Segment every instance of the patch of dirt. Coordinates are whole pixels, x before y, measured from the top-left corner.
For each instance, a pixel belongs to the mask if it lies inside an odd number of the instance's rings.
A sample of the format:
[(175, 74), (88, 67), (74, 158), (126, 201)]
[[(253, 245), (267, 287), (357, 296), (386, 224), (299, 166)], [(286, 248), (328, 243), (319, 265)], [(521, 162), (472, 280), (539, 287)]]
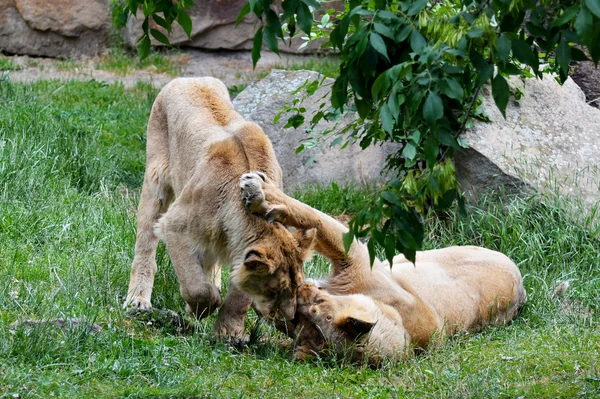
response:
[(580, 62), (574, 62), (571, 64), (572, 72), (571, 77), (575, 82), (583, 91), (586, 97), (586, 101), (591, 105), (597, 108), (600, 108), (600, 70), (595, 67), (593, 62), (589, 61), (584, 61)]
[[(177, 76), (190, 77), (213, 76), (223, 81), (227, 86), (238, 85), (252, 82), (260, 79), (266, 75), (275, 67), (289, 66), (309, 61), (310, 57), (299, 55), (281, 53), (281, 57), (264, 50), (255, 70), (252, 66), (251, 55), (250, 51), (222, 51), (212, 52), (197, 50), (187, 50), (180, 54), (165, 54), (164, 57), (178, 57), (182, 67), (181, 73)], [(138, 82), (146, 82), (157, 88), (164, 86), (175, 77), (164, 73), (159, 73), (149, 68), (142, 70), (137, 70), (124, 76), (114, 72), (98, 69), (94, 66), (99, 58), (85, 58), (63, 61), (47, 58), (37, 58), (25, 56), (9, 56), (15, 66), (15, 70), (7, 71), (12, 82), (31, 82), (44, 79), (73, 80), (95, 80), (110, 83), (120, 82), (126, 87), (132, 87)]]

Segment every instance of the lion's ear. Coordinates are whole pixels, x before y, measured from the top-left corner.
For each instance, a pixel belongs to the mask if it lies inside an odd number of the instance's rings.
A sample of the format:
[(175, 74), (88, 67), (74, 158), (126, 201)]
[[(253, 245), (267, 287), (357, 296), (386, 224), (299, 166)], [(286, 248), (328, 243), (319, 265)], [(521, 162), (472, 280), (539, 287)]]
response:
[(265, 256), (263, 252), (260, 249), (256, 248), (248, 251), (245, 256), (244, 262), (244, 266), (246, 270), (254, 274), (261, 275), (265, 275), (272, 274), (275, 268), (269, 260)]
[(375, 325), (375, 322), (370, 316), (366, 315), (365, 316), (357, 317), (351, 316), (343, 317), (337, 324), (338, 328), (346, 333), (349, 338), (354, 339), (369, 333)]
[(298, 230), (293, 233), (297, 241), (302, 252), (302, 258), (305, 260), (310, 258), (312, 250), (316, 243), (317, 229), (313, 228), (308, 230)]

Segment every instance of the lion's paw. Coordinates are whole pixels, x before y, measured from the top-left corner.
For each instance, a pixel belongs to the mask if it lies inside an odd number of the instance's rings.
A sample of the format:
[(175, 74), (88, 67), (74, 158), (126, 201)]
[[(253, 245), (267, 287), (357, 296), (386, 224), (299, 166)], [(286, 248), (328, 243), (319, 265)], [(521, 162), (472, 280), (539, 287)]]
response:
[(265, 180), (265, 176), (260, 172), (250, 172), (252, 173), (247, 173), (241, 176), (240, 181), (240, 188), (242, 197), (245, 202), (247, 208), (252, 212), (264, 215), (268, 210), (268, 205), (265, 200), (265, 194), (262, 188), (262, 184)]
[(131, 298), (128, 298), (125, 302), (123, 306), (125, 308), (129, 307), (135, 309), (144, 310), (148, 310), (152, 308), (152, 305), (150, 301), (144, 298), (137, 296), (135, 296)]

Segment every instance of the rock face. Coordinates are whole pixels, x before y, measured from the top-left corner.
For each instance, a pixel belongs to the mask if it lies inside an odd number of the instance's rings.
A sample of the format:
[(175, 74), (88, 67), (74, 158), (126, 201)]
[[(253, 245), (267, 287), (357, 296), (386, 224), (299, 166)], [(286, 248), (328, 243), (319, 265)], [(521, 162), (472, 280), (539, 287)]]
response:
[[(247, 1), (243, 0), (202, 0), (191, 8), (190, 16), (192, 20), (192, 40), (188, 39), (183, 30), (177, 23), (173, 23), (172, 32), (169, 39), (172, 44), (201, 49), (216, 50), (251, 50), (255, 31), (258, 27), (256, 17), (252, 14), (247, 15), (239, 25), (235, 26), (237, 15)], [(138, 11), (138, 18), (129, 20), (125, 32), (125, 39), (133, 47), (142, 31), (143, 14)], [(298, 50), (299, 45), (303, 42), (299, 38), (295, 38), (291, 46), (280, 42), (280, 48), (281, 52), (298, 53), (308, 53), (316, 51), (320, 44), (315, 42), (302, 49)], [(339, 1), (323, 2), (323, 9), (334, 8), (343, 11), (343, 4)], [(151, 19), (150, 26), (165, 33), (164, 29), (158, 26)], [(152, 43), (155, 47), (163, 45), (152, 38)]]
[(527, 187), (544, 192), (560, 192), (580, 199), (588, 208), (600, 201), (600, 110), (587, 105), (582, 91), (570, 78), (562, 87), (550, 76), (545, 76), (543, 80), (527, 79), (524, 84), (516, 78), (510, 82), (515, 86), (520, 86), (525, 95), (518, 101), (511, 100), (504, 119), (496, 107), (489, 92), (485, 93), (484, 108), (492, 123), (477, 121), (472, 129), (461, 136), (471, 148), (456, 156), (457, 173), (465, 191), (476, 194), (501, 184), (520, 190)]
[[(295, 96), (290, 94), (308, 80), (313, 81), (321, 75), (311, 71), (286, 71), (274, 70), (264, 79), (246, 88), (233, 101), (234, 106), (243, 117), (259, 124), (269, 137), (273, 144), (278, 160), (282, 167), (284, 186), (287, 192), (308, 184), (329, 184), (333, 181), (340, 183), (349, 182), (370, 182), (379, 179), (388, 154), (394, 151), (393, 147), (372, 146), (363, 151), (358, 145), (350, 145), (341, 151), (339, 146), (331, 147), (324, 143), (315, 148), (295, 153), (302, 139), (309, 137), (306, 132), (311, 116), (318, 111), (320, 103), (329, 99), (318, 100), (327, 94), (328, 88), (321, 88), (307, 101), (302, 104), (307, 110), (305, 123), (296, 129), (283, 129), (288, 117), (283, 114), (277, 124), (273, 124), (273, 119), (286, 102), (290, 103), (296, 97), (301, 97), (301, 93)], [(312, 134), (317, 135), (332, 125), (328, 122), (321, 122)], [(326, 83), (332, 84), (334, 79), (326, 79)], [(309, 161), (314, 157), (314, 162)]]
[(108, 9), (108, 0), (0, 0), (0, 48), (8, 53), (56, 57), (67, 57), (73, 55), (94, 55), (104, 48), (108, 42), (110, 26), (110, 17)]
[[(254, 33), (254, 23), (256, 19), (248, 16), (235, 28), (236, 17), (247, 0), (206, 0), (197, 2), (191, 9), (190, 16), (192, 20), (192, 38), (190, 42), (180, 25), (174, 22), (171, 35), (169, 37), (170, 42), (175, 45), (182, 45), (205, 49), (229, 49), (236, 50), (252, 48), (252, 40)], [(126, 39), (132, 47), (142, 32), (143, 13), (138, 12), (138, 18), (131, 18), (128, 22), (126, 30)], [(151, 20), (150, 24), (152, 28), (163, 30)], [(153, 45), (160, 45), (160, 43), (153, 40)]]

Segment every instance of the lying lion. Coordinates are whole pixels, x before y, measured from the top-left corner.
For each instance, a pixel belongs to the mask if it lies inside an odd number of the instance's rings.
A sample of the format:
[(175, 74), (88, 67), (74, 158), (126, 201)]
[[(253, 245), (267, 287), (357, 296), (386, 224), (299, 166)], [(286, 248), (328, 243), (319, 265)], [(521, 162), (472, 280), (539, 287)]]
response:
[(395, 257), (391, 269), (388, 263), (376, 259), (371, 269), (368, 248), (358, 240), (354, 240), (346, 257), (341, 235), (349, 229), (332, 218), (284, 194), (263, 175), (252, 173), (241, 176), (240, 185), (247, 206), (252, 212), (262, 215), (269, 221), (276, 221), (296, 228), (317, 230), (315, 250), (331, 260), (333, 271), (330, 277), (315, 283), (306, 283), (298, 289), (296, 328), (300, 341), (295, 354), (297, 360), (329, 350), (342, 355), (350, 353), (353, 360), (365, 359), (371, 363), (378, 363), (382, 358), (399, 359), (412, 347), (426, 347), (434, 337), (442, 338), (460, 331), (472, 331), (487, 325), (501, 325), (515, 318), (527, 298), (519, 268), (507, 256), (494, 251), (474, 246), (456, 247), (418, 252), (415, 266), (401, 255)]
[[(290, 232), (280, 224), (272, 224), (247, 212), (239, 194), (239, 177), (250, 170), (261, 170), (281, 190), (281, 170), (269, 140), (258, 125), (246, 121), (234, 110), (226, 87), (218, 80), (211, 78), (180, 78), (172, 81), (160, 91), (153, 105), (148, 125), (146, 169), (137, 219), (138, 227), (129, 288), (125, 304), (144, 309), (150, 308), (154, 276), (157, 269), (155, 258), (158, 238), (164, 241), (179, 280), (181, 293), (187, 304), (187, 309), (199, 318), (207, 317), (221, 305), (214, 331), (220, 336), (239, 336), (243, 333), (244, 319), (252, 303), (258, 312), (269, 319), (292, 319), (295, 313), (297, 288), (303, 281), (303, 263), (313, 245), (316, 230)], [(221, 268), (222, 264), (232, 264), (232, 271), (227, 296), (222, 304), (220, 289)]]

